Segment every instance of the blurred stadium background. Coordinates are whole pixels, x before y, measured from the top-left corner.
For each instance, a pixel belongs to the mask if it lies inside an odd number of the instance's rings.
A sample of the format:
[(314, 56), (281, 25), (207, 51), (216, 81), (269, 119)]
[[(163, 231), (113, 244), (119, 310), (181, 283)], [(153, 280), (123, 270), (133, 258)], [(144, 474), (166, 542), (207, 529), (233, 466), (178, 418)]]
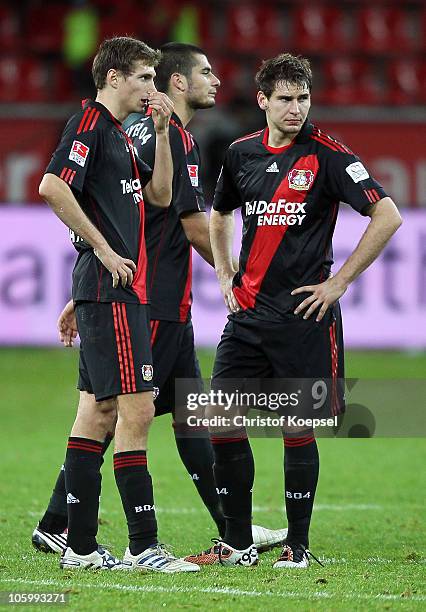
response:
[[(198, 113), (191, 126), (203, 153), (203, 175), (207, 199), (211, 199), (225, 148), (235, 137), (262, 127), (264, 119), (256, 104), (253, 76), (262, 59), (287, 49), (308, 56), (314, 67), (313, 120), (357, 151), (403, 211), (405, 222), (377, 265), (357, 282), (344, 298), (347, 347), (422, 351), (426, 346), (426, 176), (425, 129), (426, 75), (425, 56), (426, 8), (420, 0), (385, 2), (266, 0), (262, 3), (219, 0), (214, 3), (168, 0), (96, 0), (84, 1), (23, 0), (19, 2), (0, 1), (0, 223), (4, 232), (0, 247), (0, 345), (42, 345), (56, 343), (55, 319), (68, 296), (74, 252), (68, 241), (66, 231), (40, 200), (36, 187), (68, 117), (78, 108), (82, 98), (94, 95), (90, 71), (91, 59), (101, 39), (118, 34), (136, 35), (155, 47), (169, 40), (189, 41), (204, 47), (222, 84), (215, 109)], [(215, 346), (226, 315), (213, 273), (195, 256), (194, 269), (194, 317), (199, 346)], [(335, 241), (336, 265), (342, 262), (356, 242), (365, 221), (343, 207)]]

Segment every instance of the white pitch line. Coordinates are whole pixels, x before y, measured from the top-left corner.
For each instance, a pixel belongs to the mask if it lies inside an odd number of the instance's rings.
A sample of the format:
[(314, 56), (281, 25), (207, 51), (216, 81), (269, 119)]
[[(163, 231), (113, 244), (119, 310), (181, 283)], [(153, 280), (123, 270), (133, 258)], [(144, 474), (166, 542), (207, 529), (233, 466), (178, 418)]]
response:
[(348, 593), (344, 594), (340, 593), (332, 594), (320, 591), (311, 592), (277, 591), (279, 592), (267, 591), (248, 591), (230, 588), (210, 587), (201, 588), (195, 586), (191, 588), (174, 586), (170, 587), (152, 586), (153, 585), (141, 586), (114, 584), (110, 584), (99, 582), (97, 584), (73, 583), (66, 585), (61, 581), (49, 580), (43, 580), (37, 581), (18, 578), (20, 579), (1, 579), (0, 583), (25, 584), (36, 586), (52, 586), (62, 588), (66, 586), (81, 588), (124, 591), (130, 592), (151, 593), (192, 593), (215, 594), (231, 595), (245, 597), (271, 597), (301, 599), (305, 598), (326, 599), (370, 600), (397, 601), (405, 602), (412, 601), (417, 601), (421, 602), (426, 601), (426, 596), (419, 595), (415, 595), (408, 597), (403, 597), (400, 595), (382, 594), (372, 595), (356, 593)]

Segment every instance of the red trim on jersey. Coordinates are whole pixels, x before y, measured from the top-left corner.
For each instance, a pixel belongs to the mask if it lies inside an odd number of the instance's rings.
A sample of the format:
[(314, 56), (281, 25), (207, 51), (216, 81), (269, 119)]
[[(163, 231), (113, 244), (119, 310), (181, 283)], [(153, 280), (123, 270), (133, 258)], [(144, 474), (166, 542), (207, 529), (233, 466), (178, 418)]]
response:
[(153, 265), (151, 277), (150, 288), (152, 291), (153, 284), (155, 279), (156, 271), (160, 253), (162, 246), (168, 219), (168, 215), (170, 208), (170, 206), (164, 210), (164, 215), (160, 234), (160, 238), (156, 249), (154, 262)]
[(126, 305), (127, 304), (123, 303), (120, 305), (122, 314), (125, 333), (125, 336), (128, 354), (129, 362), (130, 373), (131, 383), (131, 392), (136, 392), (136, 384), (135, 379), (134, 364), (130, 332), (127, 317)]
[(381, 199), (379, 195), (375, 189), (370, 190), (376, 199), (375, 200), (376, 202), (380, 200)]
[(325, 141), (317, 136), (313, 135), (311, 135), (311, 139), (312, 139), (319, 142), (325, 146), (336, 152), (338, 151), (337, 147), (333, 146), (333, 143)]
[(64, 167), (61, 172), (60, 174), (60, 178), (63, 179), (65, 172), (67, 171), (67, 167)]
[(371, 195), (369, 190), (363, 190), (368, 199), (371, 204), (375, 203), (374, 202)]
[[(233, 288), (234, 295), (243, 309), (251, 308), (255, 306), (257, 296), (261, 288), (262, 283), (274, 256), (281, 243), (289, 225), (269, 226), (258, 226), (249, 252), (244, 272), (241, 278), (241, 286)], [(271, 199), (273, 203), (281, 199), (292, 202), (302, 203), (305, 199), (308, 192), (313, 186), (319, 167), (317, 155), (310, 155), (298, 159), (281, 182)], [(291, 190), (288, 183), (288, 175), (295, 166), (299, 169), (311, 170), (315, 175), (309, 190), (301, 191)], [(264, 215), (269, 217), (271, 212)]]
[(98, 120), (100, 115), (100, 111), (97, 111), (95, 115), (89, 128), (89, 131), (92, 131), (94, 128)]
[(92, 108), (90, 114), (89, 114), (85, 123), (82, 131), (85, 132), (87, 131), (92, 120), (96, 112), (96, 108)]
[(72, 183), (76, 173), (76, 172), (77, 171), (73, 170), (68, 182), (71, 187), (71, 185)]
[(263, 138), (262, 139), (262, 143), (268, 151), (275, 154), (279, 154), (289, 149), (294, 144), (295, 140), (295, 138), (290, 144), (280, 147), (273, 147), (268, 144), (269, 132), (269, 127), (266, 127)]
[(189, 255), (187, 275), (184, 291), (181, 302), (179, 308), (179, 318), (180, 322), (186, 322), (191, 304), (191, 297), (192, 275), (192, 247), (190, 244), (189, 249)]
[(91, 107), (88, 107), (85, 111), (82, 118), (78, 128), (77, 130), (77, 134), (79, 134), (82, 132), (83, 128), (83, 126), (91, 110), (92, 110)]
[(326, 145), (330, 146), (330, 143), (337, 148), (338, 151), (346, 153), (353, 154), (353, 152), (345, 145), (327, 134), (314, 125), (311, 137), (316, 140), (323, 139), (318, 141)]
[(152, 347), (156, 339), (156, 337), (159, 325), (159, 320), (151, 320), (151, 347)]
[(126, 380), (124, 369), (124, 362), (122, 353), (121, 338), (118, 321), (117, 304), (113, 302), (112, 305), (113, 317), (115, 334), (116, 338), (117, 350), (119, 363), (120, 373), (122, 392), (124, 393), (127, 391)]
[(257, 132), (249, 134), (238, 139), (232, 142), (232, 144), (234, 144), (245, 141), (246, 140), (254, 138), (260, 135), (262, 131), (263, 130), (258, 130)]

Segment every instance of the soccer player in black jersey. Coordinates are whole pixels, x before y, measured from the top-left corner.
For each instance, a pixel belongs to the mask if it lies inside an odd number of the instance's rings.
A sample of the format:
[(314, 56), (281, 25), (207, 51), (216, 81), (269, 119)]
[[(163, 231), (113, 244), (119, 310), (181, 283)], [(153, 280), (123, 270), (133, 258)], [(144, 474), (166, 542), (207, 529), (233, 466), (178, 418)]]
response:
[[(309, 123), (312, 77), (308, 60), (288, 54), (283, 54), (264, 62), (256, 76), (258, 105), (266, 114), (267, 127), (234, 142), (227, 151), (216, 189), (210, 224), (210, 233), (217, 275), (225, 301), (231, 313), (217, 350), (212, 380), (213, 387), (219, 389), (230, 379), (270, 378), (327, 379), (333, 381), (329, 408), (335, 415), (343, 410), (343, 399), (337, 383), (343, 376), (343, 341), (338, 301), (348, 287), (378, 256), (402, 222), (396, 206), (354, 153), (344, 145)], [(226, 520), (226, 532), (222, 541), (205, 553), (187, 558), (197, 563), (209, 563), (217, 556), (224, 565), (253, 565), (258, 561), (251, 537), (252, 490), (254, 471), (253, 457), (245, 430), (222, 433), (212, 430), (215, 462), (214, 469), (217, 488), (227, 493), (221, 496)], [(320, 461), (312, 428), (291, 429), (287, 424), (283, 434), (285, 451), (284, 472), (288, 537), (274, 568), (307, 567), (309, 563), (308, 536)], [(357, 247), (334, 276), (329, 276), (332, 259), (332, 237), (341, 200), (371, 220)], [(242, 208), (243, 234), (238, 271), (232, 265), (233, 210)]]
[[(60, 563), (62, 568), (148, 569), (165, 572), (198, 571), (198, 566), (177, 560), (158, 545), (156, 520), (151, 478), (147, 469), (146, 446), (148, 430), (153, 416), (152, 385), (153, 372), (150, 339), (147, 282), (147, 261), (144, 233), (144, 198), (162, 208), (170, 205), (173, 166), (169, 138), (169, 122), (173, 106), (167, 95), (156, 91), (153, 80), (160, 54), (140, 41), (125, 36), (103, 41), (93, 63), (93, 76), (97, 91), (96, 101), (85, 101), (82, 110), (70, 119), (40, 185), (40, 193), (60, 219), (69, 227), (78, 255), (73, 274), (73, 295), (78, 330), (81, 340), (79, 374), (80, 402), (68, 443), (65, 464), (65, 478), (68, 512), (68, 542)], [(99, 546), (96, 540), (101, 479), (100, 470), (104, 440), (114, 424), (116, 416), (114, 462), (115, 477), (128, 523), (129, 545), (122, 563)], [(132, 112), (141, 111), (148, 103), (151, 107), (156, 134), (156, 158), (153, 170), (139, 159), (120, 123)]]
[[(167, 94), (174, 103), (174, 112), (170, 120), (169, 133), (173, 164), (172, 202), (169, 208), (161, 208), (145, 203), (145, 236), (148, 264), (148, 283), (151, 317), (151, 341), (154, 371), (153, 384), (160, 390), (154, 402), (156, 416), (175, 412), (175, 378), (197, 379), (201, 387), (201, 376), (195, 351), (191, 316), (192, 246), (209, 264), (213, 264), (201, 179), (201, 165), (199, 147), (186, 126), (197, 110), (213, 107), (220, 82), (214, 74), (203, 50), (193, 45), (180, 43), (168, 43), (161, 47), (161, 59), (156, 68), (156, 86)], [(225, 522), (212, 472), (213, 457), (210, 440), (193, 431), (180, 423), (173, 423), (179, 454), (201, 497), (217, 526), (220, 536), (224, 535)], [(64, 477), (61, 471), (47, 510), (33, 534), (33, 543), (39, 549), (58, 552), (66, 546), (66, 536), (63, 532), (67, 524)], [(151, 109), (139, 116), (132, 115), (122, 124), (132, 141), (140, 158), (150, 167), (154, 167), (156, 152), (156, 131)], [(77, 330), (72, 299), (60, 314), (59, 323), (61, 339), (66, 346), (72, 346)], [(253, 524), (253, 538), (260, 551), (281, 542), (286, 530), (271, 530)], [(107, 437), (103, 447), (104, 453), (111, 438)]]

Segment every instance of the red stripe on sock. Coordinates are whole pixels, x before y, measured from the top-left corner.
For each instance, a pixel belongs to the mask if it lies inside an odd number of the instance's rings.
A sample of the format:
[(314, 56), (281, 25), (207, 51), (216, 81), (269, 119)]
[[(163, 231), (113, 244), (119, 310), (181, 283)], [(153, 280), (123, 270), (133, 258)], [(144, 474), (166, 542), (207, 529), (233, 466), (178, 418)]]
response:
[(243, 437), (226, 438), (218, 437), (211, 437), (210, 440), (212, 444), (225, 444), (243, 441), (247, 440), (247, 436)]
[(296, 439), (290, 443), (289, 442), (285, 440), (284, 442), (284, 446), (287, 447), (299, 447), (311, 444), (315, 441), (315, 440), (314, 436), (306, 440)]
[(87, 451), (96, 453), (100, 454), (102, 451), (102, 446), (98, 447), (97, 446), (83, 445), (78, 443), (70, 442), (69, 442), (67, 446), (67, 448), (71, 449), (75, 449)]

